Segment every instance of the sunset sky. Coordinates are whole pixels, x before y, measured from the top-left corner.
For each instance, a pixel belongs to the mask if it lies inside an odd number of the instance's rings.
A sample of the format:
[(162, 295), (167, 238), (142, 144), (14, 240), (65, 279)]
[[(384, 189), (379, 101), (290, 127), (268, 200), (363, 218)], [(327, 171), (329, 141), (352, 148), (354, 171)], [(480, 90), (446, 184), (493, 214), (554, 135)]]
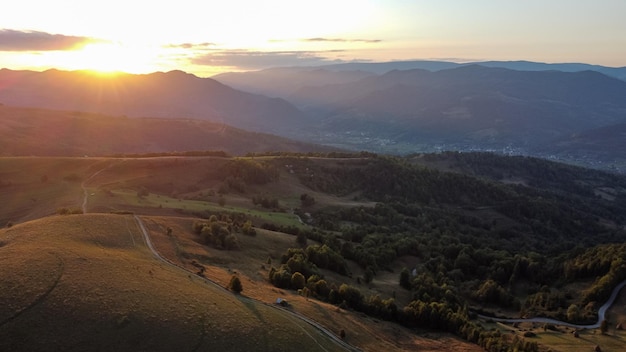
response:
[(580, 62), (610, 66), (626, 66), (626, 1), (622, 0), (359, 0), (238, 0), (206, 1), (80, 0), (15, 0), (3, 5), (0, 14), (0, 67), (15, 69), (90, 69), (106, 71), (118, 70), (139, 73), (179, 69), (201, 76), (208, 76), (225, 71), (255, 70), (274, 66), (319, 65), (328, 63), (357, 61), (440, 60), (460, 62), (490, 60), (526, 60), (546, 62)]

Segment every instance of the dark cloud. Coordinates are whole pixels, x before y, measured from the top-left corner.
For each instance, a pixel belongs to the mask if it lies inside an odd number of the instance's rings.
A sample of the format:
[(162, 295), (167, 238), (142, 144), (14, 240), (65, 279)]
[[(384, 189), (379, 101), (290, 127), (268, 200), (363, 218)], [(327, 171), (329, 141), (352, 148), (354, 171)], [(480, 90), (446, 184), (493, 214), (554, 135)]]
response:
[(242, 69), (259, 69), (271, 67), (315, 65), (342, 62), (339, 60), (333, 60), (323, 56), (324, 53), (332, 53), (340, 52), (343, 50), (326, 51), (322, 52), (306, 51), (280, 51), (270, 52), (239, 50), (231, 51), (217, 51), (204, 55), (195, 57), (190, 61), (194, 64), (211, 66), (234, 67)]
[(300, 41), (309, 42), (333, 42), (350, 43), (354, 43), (358, 42), (363, 43), (378, 43), (382, 42), (382, 40), (376, 39), (358, 39), (336, 38), (326, 38), (318, 37), (316, 38), (309, 38), (303, 39)]
[(0, 29), (0, 51), (44, 51), (71, 50), (75, 48), (98, 40), (86, 37), (70, 36), (49, 33), (37, 31), (25, 31), (6, 29)]

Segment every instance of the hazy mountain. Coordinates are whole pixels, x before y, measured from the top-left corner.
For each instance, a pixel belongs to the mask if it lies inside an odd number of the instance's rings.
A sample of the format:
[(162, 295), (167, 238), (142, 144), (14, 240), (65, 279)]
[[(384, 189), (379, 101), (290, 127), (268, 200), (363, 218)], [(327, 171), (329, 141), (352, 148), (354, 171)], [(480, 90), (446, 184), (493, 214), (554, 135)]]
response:
[(249, 152), (284, 151), (331, 151), (332, 148), (299, 142), (268, 134), (249, 132), (221, 124), (201, 120), (157, 118), (131, 118), (79, 112), (0, 106), (0, 156), (63, 156), (104, 155), (134, 153), (158, 153), (217, 150), (237, 155), (245, 154)]
[(435, 72), (423, 70), (392, 71), (381, 76), (369, 77), (353, 83), (304, 88), (293, 95), (300, 99), (308, 99), (308, 103), (327, 110), (322, 117), (322, 130), (337, 133), (361, 134), (371, 139), (383, 139), (405, 143), (452, 144), (476, 148), (499, 148), (510, 145), (527, 148), (587, 130), (626, 121), (626, 82), (591, 71), (572, 73), (553, 71), (519, 71), (473, 65)]
[(404, 70), (421, 69), (431, 71), (436, 71), (454, 68), (464, 65), (459, 63), (443, 61), (414, 60), (416, 61), (402, 61), (380, 62), (360, 62), (336, 64), (321, 66), (324, 68), (329, 70), (340, 71), (360, 70), (377, 74), (383, 74), (395, 70)]
[(557, 71), (568, 72), (595, 71), (617, 79), (626, 80), (626, 67), (620, 67), (616, 68), (597, 65), (593, 65), (580, 63), (542, 63), (526, 61), (487, 61), (473, 63), (487, 67), (496, 67), (522, 71), (548, 71), (552, 70)]
[(381, 74), (394, 70), (401, 70), (422, 69), (430, 71), (437, 71), (464, 66), (477, 65), (488, 67), (503, 68), (522, 71), (548, 71), (577, 72), (589, 70), (596, 71), (615, 78), (626, 80), (626, 67), (610, 67), (580, 63), (545, 63), (526, 61), (482, 61), (462, 63), (458, 63), (443, 61), (429, 61), (417, 60), (415, 61), (405, 61), (374, 63), (348, 63), (323, 66), (321, 67), (328, 70), (343, 71), (360, 70), (374, 73)]
[(237, 89), (258, 94), (284, 98), (294, 103), (307, 104), (299, 101), (297, 96), (292, 96), (293, 93), (303, 88), (350, 83), (366, 77), (381, 75), (396, 70), (402, 71), (419, 69), (433, 72), (466, 66), (477, 65), (486, 67), (503, 68), (520, 71), (552, 71), (571, 72), (594, 71), (626, 81), (626, 67), (617, 68), (579, 63), (557, 63), (553, 64), (527, 61), (491, 61), (460, 63), (441, 61), (415, 60), (417, 61), (407, 61), (346, 63), (306, 67), (284, 67), (274, 68), (257, 71), (224, 73), (211, 77), (221, 82)]
[(261, 94), (274, 97), (288, 97), (294, 92), (303, 87), (315, 86), (316, 87), (332, 84), (342, 84), (356, 81), (376, 74), (370, 72), (355, 70), (335, 70), (323, 68), (307, 67), (287, 67), (283, 68), (276, 68), (257, 71), (245, 72), (233, 72), (221, 74), (211, 77), (225, 84), (244, 91)]
[(2, 70), (0, 72), (0, 102), (8, 105), (94, 112), (135, 117), (158, 117), (193, 118), (213, 121), (251, 130), (267, 132), (286, 132), (307, 123), (307, 116), (289, 103), (281, 99), (262, 96), (238, 91), (209, 78), (201, 78), (179, 71), (141, 75), (122, 74), (114, 75), (97, 75), (89, 72), (79, 71), (72, 72), (53, 70), (42, 72)]

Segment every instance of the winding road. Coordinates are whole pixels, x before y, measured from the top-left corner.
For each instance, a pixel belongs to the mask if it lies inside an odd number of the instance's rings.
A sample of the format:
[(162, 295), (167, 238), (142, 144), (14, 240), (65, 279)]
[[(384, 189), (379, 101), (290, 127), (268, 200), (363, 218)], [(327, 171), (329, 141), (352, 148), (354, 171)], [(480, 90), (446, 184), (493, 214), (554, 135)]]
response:
[(497, 322), (510, 323), (522, 323), (526, 322), (537, 323), (545, 323), (570, 327), (578, 329), (592, 329), (599, 328), (604, 320), (608, 309), (613, 305), (619, 293), (626, 285), (626, 280), (616, 286), (607, 302), (600, 307), (598, 311), (598, 319), (596, 323), (587, 325), (574, 324), (554, 319), (541, 317), (512, 319), (508, 318), (497, 318), (478, 314), (478, 318), (492, 320)]
[[(332, 332), (320, 324), (297, 312), (275, 305), (270, 304), (247, 297), (241, 296), (237, 296), (240, 300), (262, 304), (268, 307), (282, 311), (292, 318), (298, 319), (310, 325), (329, 338), (341, 347), (348, 351), (357, 352), (361, 352), (361, 350), (349, 344)], [(152, 242), (145, 225), (138, 215), (134, 215), (134, 219), (138, 227), (141, 232), (146, 245), (156, 259), (177, 270), (182, 271), (185, 275), (192, 274), (196, 274), (178, 265), (159, 254)], [(86, 185), (87, 182), (111, 166), (110, 165), (100, 170), (99, 170), (86, 179), (80, 184), (84, 195), (81, 210), (86, 214), (89, 195)], [(201, 279), (219, 289), (231, 294), (233, 293), (209, 278), (199, 277)], [(323, 346), (318, 343), (315, 338), (305, 331), (319, 346), (323, 350), (325, 350)]]
[[(343, 348), (349, 351), (360, 352), (361, 350), (347, 343), (335, 334), (318, 323), (299, 313), (284, 308), (247, 297), (239, 296), (240, 300), (262, 304), (273, 309), (280, 310), (312, 326), (332, 340)], [(160, 261), (179, 270), (183, 271), (187, 274), (191, 274), (195, 275), (196, 274), (174, 263), (160, 255), (154, 246), (151, 240), (148, 232), (143, 222), (138, 215), (134, 215), (134, 218), (138, 226), (142, 233), (145, 243), (154, 256)], [(204, 281), (232, 295), (232, 293), (228, 290), (214, 281), (205, 277), (199, 277)], [(315, 340), (311, 335), (311, 339)]]

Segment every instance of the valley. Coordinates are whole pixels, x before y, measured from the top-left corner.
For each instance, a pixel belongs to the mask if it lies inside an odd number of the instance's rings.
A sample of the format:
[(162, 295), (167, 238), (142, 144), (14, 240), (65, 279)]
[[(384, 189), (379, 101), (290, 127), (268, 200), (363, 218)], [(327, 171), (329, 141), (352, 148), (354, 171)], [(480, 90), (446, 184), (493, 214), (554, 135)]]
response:
[(0, 352), (182, 351), (355, 352), (609, 352), (626, 351), (626, 26), (626, 1), (283, 1), (88, 1), (57, 2), (32, 0), (3, 5), (0, 27)]

